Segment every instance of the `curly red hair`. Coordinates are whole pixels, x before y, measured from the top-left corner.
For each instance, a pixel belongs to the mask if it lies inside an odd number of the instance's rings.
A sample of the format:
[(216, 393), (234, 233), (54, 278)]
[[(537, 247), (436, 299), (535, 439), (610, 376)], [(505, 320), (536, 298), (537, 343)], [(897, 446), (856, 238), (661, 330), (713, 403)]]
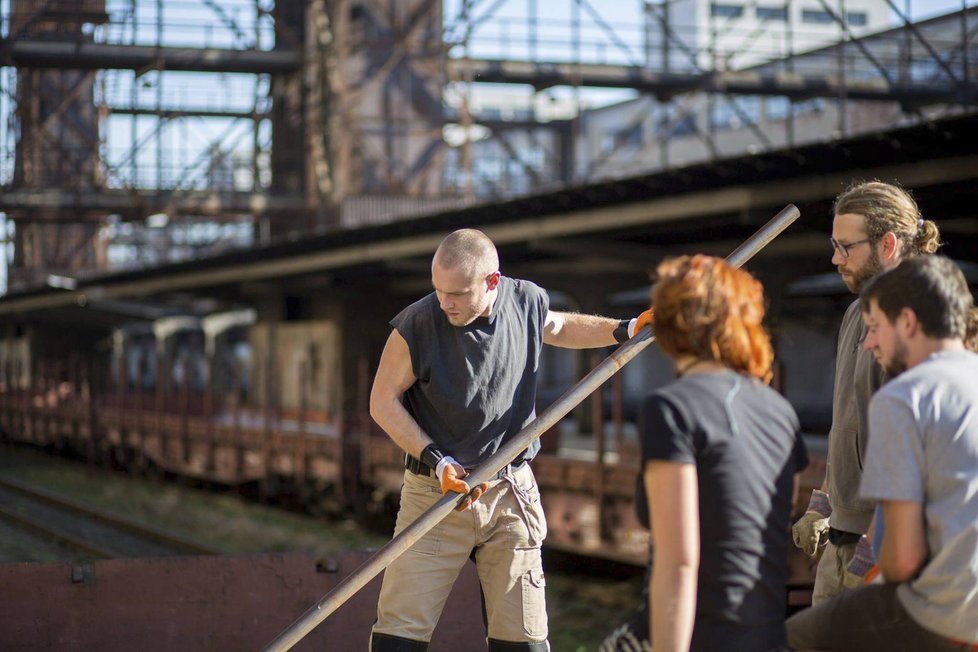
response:
[(672, 358), (692, 356), (699, 360), (712, 361), (769, 382), (772, 375), (773, 351), (769, 337), (762, 324), (765, 312), (762, 285), (747, 272), (734, 268), (721, 259), (704, 255), (667, 258), (657, 268), (657, 281), (652, 290), (654, 313), (654, 331), (661, 349)]

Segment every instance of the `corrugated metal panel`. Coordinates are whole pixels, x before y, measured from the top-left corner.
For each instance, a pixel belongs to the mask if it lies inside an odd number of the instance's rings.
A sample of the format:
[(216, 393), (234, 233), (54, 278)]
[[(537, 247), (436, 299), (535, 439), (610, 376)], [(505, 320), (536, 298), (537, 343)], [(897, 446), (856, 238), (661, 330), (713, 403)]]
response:
[(464, 198), (447, 198), (368, 196), (346, 198), (342, 203), (340, 213), (340, 224), (342, 228), (351, 229), (391, 223), (395, 221), (434, 214), (439, 212), (460, 209), (473, 205), (477, 200)]

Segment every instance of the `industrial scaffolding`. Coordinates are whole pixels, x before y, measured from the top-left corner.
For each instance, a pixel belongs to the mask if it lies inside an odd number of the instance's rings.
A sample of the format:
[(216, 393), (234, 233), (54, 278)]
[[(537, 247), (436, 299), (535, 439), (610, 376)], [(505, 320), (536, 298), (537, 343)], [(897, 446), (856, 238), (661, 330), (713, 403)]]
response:
[[(725, 156), (724, 126), (748, 133), (755, 151), (794, 145), (797, 119), (816, 100), (835, 106), (831, 138), (862, 129), (860, 107), (872, 106), (876, 119), (914, 121), (941, 112), (974, 110), (975, 100), (974, 43), (978, 17), (966, 0), (955, 14), (913, 24), (910, 4), (883, 0), (899, 24), (882, 32), (863, 34), (842, 0), (816, 0), (838, 36), (818, 47), (788, 20), (799, 3), (785, 0), (762, 13), (756, 0), (734, 3), (766, 19), (741, 32), (731, 20), (713, 20), (705, 31), (674, 20), (679, 0), (636, 1), (629, 22), (591, 0), (296, 0), (7, 0), (2, 7), (0, 55), (0, 203), (8, 245), (9, 286), (22, 288), (59, 283), (107, 270), (195, 258), (230, 247), (246, 247), (330, 229), (355, 227), (590, 180), (601, 175), (683, 164), (682, 148), (694, 141), (708, 159)], [(595, 89), (618, 90), (616, 97), (644, 101), (596, 150), (588, 145), (599, 117), (586, 109)], [(490, 83), (524, 98), (494, 107), (482, 97)], [(775, 105), (782, 114), (775, 135), (763, 116)], [(765, 110), (751, 106), (760, 97)]]

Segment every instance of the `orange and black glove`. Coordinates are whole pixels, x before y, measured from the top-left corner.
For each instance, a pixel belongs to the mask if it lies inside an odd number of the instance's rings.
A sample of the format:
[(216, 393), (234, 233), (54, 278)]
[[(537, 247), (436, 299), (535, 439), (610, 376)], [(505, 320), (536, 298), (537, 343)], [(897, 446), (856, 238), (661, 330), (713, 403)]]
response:
[(641, 313), (641, 314), (630, 322), (629, 327), (629, 337), (633, 337), (636, 333), (646, 326), (651, 325), (653, 318), (653, 309), (649, 308)]
[(614, 336), (617, 342), (623, 343), (630, 339), (639, 331), (652, 323), (653, 315), (653, 309), (650, 308), (644, 311), (636, 318), (621, 320), (618, 327), (614, 331)]
[(465, 496), (464, 500), (456, 507), (456, 511), (463, 511), (469, 508), (488, 488), (488, 483), (482, 483), (472, 488), (461, 478), (469, 475), (452, 457), (444, 457), (446, 462), (442, 464), (440, 473), (436, 472), (441, 483), (442, 493), (446, 494), (451, 491)]
[(453, 458), (445, 455), (433, 444), (429, 444), (421, 453), (421, 460), (427, 465), (434, 470), (440, 484), (443, 495), (449, 492), (454, 492), (465, 496), (465, 500), (460, 503), (456, 510), (464, 511), (488, 489), (488, 483), (482, 483), (473, 488), (462, 479), (468, 475), (462, 466)]

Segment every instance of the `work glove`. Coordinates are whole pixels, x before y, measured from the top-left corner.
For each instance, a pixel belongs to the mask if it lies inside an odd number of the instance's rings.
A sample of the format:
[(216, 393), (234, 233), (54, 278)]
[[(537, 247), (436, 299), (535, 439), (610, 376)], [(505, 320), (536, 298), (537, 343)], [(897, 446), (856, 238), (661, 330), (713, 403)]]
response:
[(843, 585), (848, 589), (860, 587), (869, 582), (866, 576), (875, 564), (875, 558), (871, 546), (867, 537), (863, 535), (856, 544), (855, 555), (845, 570), (843, 576)]
[(829, 527), (828, 519), (832, 512), (827, 493), (815, 489), (812, 493), (806, 513), (792, 526), (792, 536), (794, 544), (809, 556), (814, 557), (820, 548), (827, 544)]
[(639, 330), (652, 323), (653, 315), (653, 309), (650, 308), (641, 313), (638, 317), (634, 318), (629, 322), (628, 329), (628, 334), (629, 338), (633, 337)]
[(464, 468), (460, 465), (450, 456), (446, 456), (439, 463), (435, 470), (441, 485), (443, 495), (453, 491), (466, 497), (456, 508), (456, 511), (464, 511), (484, 493), (488, 488), (488, 483), (484, 482), (471, 488), (462, 478), (468, 475)]

